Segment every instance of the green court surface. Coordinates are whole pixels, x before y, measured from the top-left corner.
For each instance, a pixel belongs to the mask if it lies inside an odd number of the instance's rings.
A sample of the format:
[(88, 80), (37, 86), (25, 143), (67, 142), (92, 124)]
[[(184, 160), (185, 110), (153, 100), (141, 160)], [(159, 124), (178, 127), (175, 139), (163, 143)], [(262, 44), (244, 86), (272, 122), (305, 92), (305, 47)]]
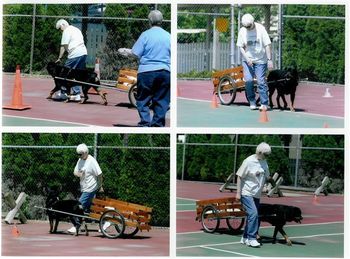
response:
[(261, 248), (253, 248), (240, 244), (241, 235), (237, 235), (217, 233), (210, 234), (205, 232), (187, 233), (177, 233), (177, 256), (212, 256), (223, 257), (227, 256), (234, 257), (320, 257), (336, 258), (334, 257), (344, 257), (344, 224), (342, 223), (326, 223), (303, 225), (286, 225), (284, 228), (294, 245), (288, 247), (279, 235), (277, 244), (273, 244), (270, 238), (273, 234), (273, 227), (261, 227), (259, 233), (264, 237)]
[(22, 117), (12, 116), (7, 116), (3, 115), (2, 120), (2, 125), (5, 126), (11, 127), (12, 126), (23, 126), (23, 125), (31, 127), (35, 126), (40, 127), (65, 127), (88, 126), (90, 125), (86, 125), (77, 123), (62, 122), (62, 121), (49, 120), (33, 118)]
[(268, 122), (259, 122), (261, 115), (259, 111), (252, 111), (246, 106), (229, 106), (221, 105), (217, 108), (212, 108), (210, 102), (178, 98), (177, 109), (177, 123), (179, 127), (254, 127), (265, 128), (276, 127), (281, 128), (285, 127), (292, 128), (322, 128), (326, 127), (333, 128), (344, 128), (344, 119), (340, 117), (312, 114), (301, 112), (296, 112), (273, 110), (267, 112)]
[[(195, 256), (218, 257), (318, 257), (327, 258), (344, 257), (344, 222), (325, 222), (321, 223), (285, 225), (284, 229), (292, 241), (293, 246), (287, 246), (281, 234), (276, 235), (278, 240), (274, 245), (272, 239), (274, 227), (269, 225), (260, 227), (259, 233), (263, 238), (261, 248), (253, 248), (240, 244), (241, 233), (235, 234), (231, 233), (224, 227), (218, 231), (213, 233), (207, 233), (201, 230), (189, 232), (185, 232), (177, 233), (177, 239), (176, 252), (177, 256)], [(192, 211), (194, 217), (196, 208), (195, 199), (177, 198), (177, 212), (186, 214)], [(176, 224), (181, 224), (181, 221)]]

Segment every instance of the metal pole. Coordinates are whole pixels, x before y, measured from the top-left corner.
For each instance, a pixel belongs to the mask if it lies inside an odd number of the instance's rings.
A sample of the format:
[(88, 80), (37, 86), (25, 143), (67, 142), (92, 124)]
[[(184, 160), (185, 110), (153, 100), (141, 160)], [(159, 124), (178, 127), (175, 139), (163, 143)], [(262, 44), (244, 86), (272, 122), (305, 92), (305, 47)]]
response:
[[(234, 172), (233, 170), (234, 174), (236, 172), (237, 162), (237, 156), (238, 144), (238, 140), (239, 136), (240, 135), (236, 134), (235, 139), (235, 148), (234, 163)], [(235, 182), (235, 178), (233, 178), (233, 182)]]
[(300, 148), (300, 135), (297, 135), (297, 139), (296, 154), (296, 158), (295, 173), (294, 186), (297, 187), (298, 175), (299, 168), (299, 164)]
[(278, 31), (278, 69), (281, 69), (282, 67), (282, 50), (283, 32), (283, 6), (281, 3), (279, 6), (279, 14)]
[(29, 72), (31, 76), (32, 74), (33, 64), (34, 48), (35, 31), (35, 27), (36, 11), (36, 4), (34, 4), (33, 7), (33, 12), (32, 27), (31, 44), (30, 61), (30, 68)]
[(233, 67), (237, 66), (236, 58), (235, 53), (235, 36), (234, 31), (235, 33), (234, 24), (234, 5), (231, 5), (231, 27), (230, 25), (231, 31), (231, 40), (230, 59), (231, 67)]
[[(238, 15), (237, 20), (238, 32), (241, 26), (241, 14), (242, 6), (240, 3), (238, 6)], [(237, 48), (237, 54), (238, 52), (237, 57), (238, 57), (237, 64), (241, 64), (241, 53)]]
[(94, 136), (94, 157), (97, 161), (97, 152), (98, 138), (98, 133), (95, 133)]
[(182, 163), (182, 173), (181, 180), (184, 180), (185, 160), (186, 144), (186, 133), (184, 136), (183, 150)]

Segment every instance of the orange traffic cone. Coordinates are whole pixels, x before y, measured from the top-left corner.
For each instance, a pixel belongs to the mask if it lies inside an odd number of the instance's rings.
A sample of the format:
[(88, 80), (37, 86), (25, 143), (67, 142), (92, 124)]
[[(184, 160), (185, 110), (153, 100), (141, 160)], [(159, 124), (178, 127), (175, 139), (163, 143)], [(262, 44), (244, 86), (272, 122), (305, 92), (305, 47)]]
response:
[(12, 100), (12, 104), (7, 105), (3, 106), (4, 109), (21, 110), (29, 109), (32, 107), (28, 105), (24, 105), (22, 101), (22, 87), (20, 71), (20, 67), (18, 64), (16, 68), (15, 82), (14, 87)]
[(211, 107), (214, 108), (218, 108), (218, 104), (216, 94), (214, 93), (212, 97)]
[[(100, 60), (101, 59), (97, 58), (95, 60), (95, 66), (94, 71), (97, 75), (98, 79), (100, 79)], [(90, 88), (88, 92), (90, 94), (98, 94), (96, 90), (92, 88)]]
[(325, 128), (329, 128), (329, 126), (327, 122), (325, 122), (323, 127)]
[(12, 226), (12, 231), (11, 232), (13, 237), (19, 237), (20, 235), (20, 233), (15, 223), (13, 227)]
[(267, 115), (267, 111), (264, 109), (263, 108), (260, 112), (260, 115), (259, 122), (264, 123), (268, 122), (269, 121)]

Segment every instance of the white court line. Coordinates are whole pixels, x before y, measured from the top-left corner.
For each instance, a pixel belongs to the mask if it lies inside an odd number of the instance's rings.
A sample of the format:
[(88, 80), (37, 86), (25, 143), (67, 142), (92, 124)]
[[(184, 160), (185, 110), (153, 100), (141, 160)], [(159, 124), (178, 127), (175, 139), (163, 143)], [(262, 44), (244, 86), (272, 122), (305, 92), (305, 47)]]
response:
[[(336, 222), (331, 222), (317, 223), (299, 224), (289, 225), (285, 225), (286, 228), (291, 227), (297, 227), (312, 226), (321, 225), (338, 224), (344, 224), (344, 222), (342, 221), (338, 221)], [(194, 234), (203, 233), (203, 231), (192, 231), (194, 232), (189, 232), (177, 233), (177, 235), (181, 235)], [(262, 227), (259, 228), (262, 229), (274, 228), (274, 226), (264, 226)]]
[(234, 254), (242, 256), (253, 257), (257, 257), (252, 255), (240, 253), (226, 250), (218, 249), (210, 247), (200, 246), (200, 248), (213, 250), (216, 251), (228, 253)]
[[(344, 117), (328, 115), (324, 115), (315, 113), (299, 112), (292, 112), (295, 114), (301, 114), (317, 116), (322, 117), (327, 117), (339, 119), (344, 119)], [(177, 97), (179, 99), (187, 100), (191, 101), (204, 102), (210, 103), (211, 102), (210, 100), (206, 101), (208, 100), (200, 100), (191, 98)], [(284, 112), (293, 113), (290, 111), (282, 111)], [(273, 113), (273, 110), (272, 111)]]
[[(74, 126), (75, 125), (88, 126), (90, 127), (94, 125), (91, 125), (87, 124), (72, 122), (66, 121), (62, 121), (56, 120), (46, 119), (31, 117), (16, 116), (10, 115), (3, 115), (3, 117), (8, 117), (24, 119), (33, 120), (45, 121), (58, 123), (71, 124)], [(4, 127), (6, 127), (5, 125)]]
[[(205, 248), (212, 249), (209, 247), (218, 246), (233, 244), (240, 244), (240, 242), (230, 242), (226, 243), (209, 244), (201, 245), (197, 245), (181, 247), (175, 248), (180, 250), (184, 249), (199, 248)], [(330, 233), (326, 234), (311, 235), (305, 236), (298, 236), (288, 237), (291, 239), (296, 239), (311, 238), (318, 237), (333, 236), (344, 235), (344, 233)], [(234, 253), (234, 252), (226, 250), (220, 249), (220, 251), (230, 253)], [(249, 256), (251, 255), (247, 255), (245, 256)]]

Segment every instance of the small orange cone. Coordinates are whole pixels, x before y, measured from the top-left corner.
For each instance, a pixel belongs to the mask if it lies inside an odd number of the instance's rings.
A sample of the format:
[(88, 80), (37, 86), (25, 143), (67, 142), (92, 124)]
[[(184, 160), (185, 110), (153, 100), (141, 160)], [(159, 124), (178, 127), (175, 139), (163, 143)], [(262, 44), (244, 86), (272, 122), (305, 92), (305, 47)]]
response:
[(12, 236), (15, 237), (19, 237), (20, 235), (20, 233), (15, 223), (13, 227), (12, 226), (12, 230), (11, 233), (12, 231)]
[(22, 87), (20, 71), (20, 67), (21, 66), (17, 65), (16, 70), (15, 81), (12, 99), (12, 103), (8, 105), (3, 106), (3, 109), (22, 110), (29, 109), (32, 107), (28, 105), (24, 105), (22, 101)]
[(313, 205), (318, 205), (319, 203), (317, 195), (314, 195), (313, 200), (312, 204), (313, 202)]
[(325, 122), (323, 127), (325, 128), (329, 128), (329, 127), (328, 123)]
[(214, 108), (218, 108), (218, 104), (216, 94), (214, 93), (212, 97), (211, 107)]
[[(100, 79), (100, 60), (101, 59), (97, 58), (95, 60), (95, 66), (94, 71), (97, 75), (98, 79)], [(90, 94), (98, 94), (96, 90), (92, 88), (90, 88), (88, 92)]]
[(260, 112), (260, 115), (259, 122), (263, 123), (267, 123), (269, 121), (267, 115), (267, 111), (264, 109), (263, 108)]

